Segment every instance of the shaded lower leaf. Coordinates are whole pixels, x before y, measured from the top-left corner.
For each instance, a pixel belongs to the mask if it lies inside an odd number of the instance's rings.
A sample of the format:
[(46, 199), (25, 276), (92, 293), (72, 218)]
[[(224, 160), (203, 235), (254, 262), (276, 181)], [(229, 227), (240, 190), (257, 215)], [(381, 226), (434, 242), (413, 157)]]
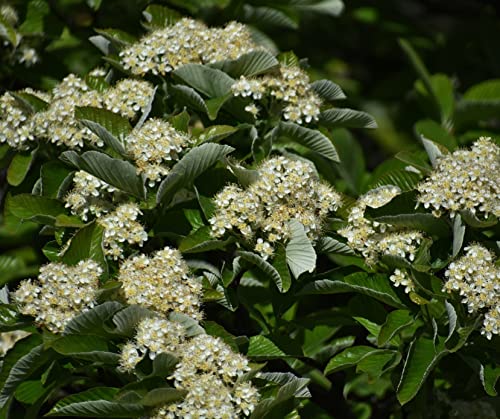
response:
[(33, 163), (37, 150), (37, 149), (30, 152), (17, 152), (11, 162), (7, 171), (7, 180), (9, 184), (13, 186), (17, 186), (21, 184), (27, 175)]
[(279, 359), (288, 355), (284, 352), (269, 339), (267, 337), (260, 335), (250, 337), (248, 350), (246, 355), (250, 358), (257, 359)]
[(273, 281), (281, 292), (285, 292), (282, 279), (278, 271), (273, 266), (258, 255), (252, 252), (244, 251), (239, 251), (237, 254), (243, 259), (249, 262), (257, 267)]
[(324, 372), (325, 376), (334, 372), (349, 368), (355, 366), (368, 356), (376, 354), (393, 354), (393, 351), (375, 348), (367, 346), (354, 346), (346, 349), (334, 357), (330, 360), (325, 368)]
[(437, 349), (434, 344), (433, 340), (428, 338), (420, 337), (413, 341), (410, 345), (408, 353), (397, 389), (397, 397), (399, 402), (404, 405), (415, 397), (429, 374), (437, 363), (446, 353), (446, 351)]
[(299, 295), (330, 294), (353, 292), (358, 292), (372, 297), (378, 300), (397, 308), (405, 308), (405, 305), (393, 288), (387, 276), (382, 274), (371, 275), (361, 272), (346, 276), (343, 280), (332, 280), (326, 279), (314, 281), (303, 287)]
[(16, 363), (11, 368), (0, 393), (0, 407), (3, 407), (7, 403), (14, 392), (20, 384), (30, 377), (33, 373), (51, 360), (53, 356), (53, 352), (47, 351), (44, 349), (43, 345), (38, 345), (25, 355), (18, 359)]
[(381, 327), (380, 331), (378, 335), (377, 344), (379, 346), (383, 346), (389, 341), (401, 330), (410, 325), (414, 323), (414, 319), (410, 311), (406, 310), (394, 310), (389, 313), (385, 322)]

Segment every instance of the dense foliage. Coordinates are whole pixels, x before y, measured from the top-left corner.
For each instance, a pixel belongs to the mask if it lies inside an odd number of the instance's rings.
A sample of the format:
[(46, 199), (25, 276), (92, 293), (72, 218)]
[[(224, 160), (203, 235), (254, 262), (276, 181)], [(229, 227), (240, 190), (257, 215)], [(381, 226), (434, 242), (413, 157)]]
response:
[[(499, 265), (500, 149), (497, 141), (500, 80), (479, 80), (463, 89), (452, 76), (430, 73), (409, 39), (399, 39), (398, 54), (407, 60), (417, 77), (411, 95), (420, 112), (407, 103), (395, 108), (390, 100), (364, 100), (354, 82), (337, 73), (339, 62), (314, 68), (292, 52), (278, 52), (281, 45), (303, 51), (312, 38), (310, 24), (334, 23), (344, 8), (339, 0), (310, 0), (273, 2), (213, 0), (123, 2), (121, 20), (116, 17), (117, 1), (29, 1), (0, 7), (0, 35), (4, 41), (0, 79), (6, 88), (0, 99), (0, 165), (5, 182), (0, 191), (3, 212), (0, 225), (0, 328), (2, 343), (0, 418), (72, 417), (231, 418), (393, 418), (496, 417), (499, 407), (496, 386), (500, 373), (500, 269)], [(378, 22), (387, 29), (389, 14), (381, 7), (353, 7), (338, 26)], [(306, 33), (303, 43), (278, 32)], [(313, 45), (313, 62), (326, 52)], [(338, 84), (319, 75), (338, 75)], [(410, 139), (407, 127), (413, 127), (417, 142)], [(410, 25), (400, 35), (414, 35)], [(353, 58), (353, 69), (364, 63)]]

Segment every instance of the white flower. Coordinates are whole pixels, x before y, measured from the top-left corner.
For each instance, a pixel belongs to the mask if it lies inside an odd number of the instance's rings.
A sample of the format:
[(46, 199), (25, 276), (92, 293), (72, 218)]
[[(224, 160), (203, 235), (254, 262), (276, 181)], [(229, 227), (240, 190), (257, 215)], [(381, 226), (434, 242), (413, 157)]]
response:
[(41, 267), (37, 281), (33, 282), (30, 280), (22, 281), (19, 287), (14, 294), (14, 299), (19, 306), (21, 313), (35, 317), (36, 322), (47, 327), (51, 331), (55, 333), (62, 332), (66, 324), (76, 315), (94, 306), (98, 288), (98, 279), (104, 270), (93, 260), (81, 260), (76, 266), (68, 266), (61, 263), (51, 263)]

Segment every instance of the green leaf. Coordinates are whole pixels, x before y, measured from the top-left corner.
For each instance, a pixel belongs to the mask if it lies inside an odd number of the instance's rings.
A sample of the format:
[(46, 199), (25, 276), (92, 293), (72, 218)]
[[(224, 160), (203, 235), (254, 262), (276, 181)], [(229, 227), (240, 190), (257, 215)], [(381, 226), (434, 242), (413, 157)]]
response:
[(448, 150), (452, 151), (457, 148), (457, 142), (455, 138), (451, 135), (440, 125), (436, 122), (432, 120), (427, 119), (425, 120), (419, 121), (415, 124), (414, 128), (418, 138), (424, 137), (430, 139), (436, 143), (440, 144), (447, 148)]
[(287, 263), (286, 254), (286, 250), (284, 246), (278, 243), (276, 250), (273, 260), (273, 266), (279, 274), (281, 278), (281, 284), (282, 292), (287, 292), (290, 288), (292, 282), (289, 270)]
[(296, 142), (316, 152), (330, 160), (337, 162), (339, 161), (339, 157), (334, 146), (328, 137), (322, 134), (320, 131), (303, 127), (294, 123), (280, 122), (274, 131), (274, 135), (275, 139), (284, 138), (288, 140)]
[[(292, 409), (292, 408), (288, 406), (288, 401), (293, 398), (305, 398), (310, 397), (310, 393), (306, 386), (309, 382), (309, 379), (297, 378), (290, 374), (290, 382), (287, 383), (281, 386), (275, 396), (262, 399), (251, 414), (250, 419), (269, 419), (277, 417), (289, 417), (284, 415)], [(281, 406), (283, 409), (279, 410)]]
[(105, 337), (109, 336), (109, 333), (102, 328), (103, 324), (124, 306), (117, 301), (107, 301), (102, 304), (96, 306), (72, 318), (66, 325), (64, 331), (64, 335), (70, 335), (74, 334), (78, 335), (93, 334)]
[(50, 161), (44, 164), (43, 164), (40, 170), (41, 188), (41, 195), (50, 198), (58, 198), (65, 187), (68, 176), (71, 172), (68, 168), (58, 161)]
[(248, 349), (246, 356), (250, 358), (259, 360), (270, 359), (277, 359), (289, 356), (284, 352), (269, 339), (267, 337), (260, 335), (250, 337)]
[(99, 263), (104, 269), (107, 264), (102, 245), (103, 233), (103, 228), (95, 222), (94, 222), (80, 229), (72, 238), (67, 249), (63, 255), (62, 260), (65, 263), (71, 265), (75, 265), (82, 260), (90, 258)]
[(471, 212), (467, 210), (463, 210), (465, 211), (460, 211), (461, 219), (468, 225), (472, 227), (481, 229), (490, 227), (496, 225), (498, 222), (498, 218), (491, 215), (486, 218), (479, 219), (476, 215)]
[(443, 146), (431, 140), (421, 136), (421, 141), (423, 145), (431, 163), (434, 168), (437, 164), (439, 157), (448, 152), (448, 150)]
[(187, 187), (193, 183), (195, 179), (225, 156), (235, 149), (229, 146), (210, 143), (206, 143), (192, 149), (175, 165), (167, 176), (160, 185), (157, 196), (157, 203), (171, 199), (176, 192), (183, 187)]
[(449, 225), (445, 221), (435, 217), (431, 214), (421, 213), (415, 213), (411, 214), (387, 215), (372, 218), (374, 221), (409, 228), (426, 232), (431, 236), (448, 237), (450, 233)]
[(244, 251), (238, 251), (237, 254), (238, 256), (254, 265), (258, 268), (274, 282), (280, 292), (286, 292), (289, 288), (285, 289), (285, 287), (290, 284), (285, 283), (284, 285), (282, 278), (277, 270), (273, 266), (258, 255), (252, 252)]
[(103, 0), (86, 0), (88, 6), (94, 10), (96, 11), (100, 8), (102, 1)]
[(218, 114), (221, 109), (229, 100), (233, 98), (231, 93), (224, 94), (226, 95), (205, 100), (205, 102), (207, 109), (207, 114), (210, 120), (213, 121), (217, 118)]
[(434, 89), (430, 74), (422, 61), (418, 55), (409, 42), (403, 39), (398, 39), (400, 46), (403, 50), (407, 56), (415, 71), (419, 77), (432, 100), (433, 104), (435, 107), (436, 112), (440, 112), (440, 107), (439, 100)]
[(1, 16), (0, 17), (0, 38), (2, 38), (11, 44), (14, 48), (18, 46), (20, 41), (21, 41), (21, 35), (17, 34), (16, 30), (7, 22), (8, 21)]
[(163, 353), (158, 354), (153, 361), (152, 369), (151, 373), (141, 378), (144, 379), (155, 377), (159, 377), (163, 379), (171, 375), (174, 370), (176, 365), (180, 361), (174, 354), (162, 352)]
[(466, 228), (465, 225), (463, 225), (461, 217), (458, 213), (455, 217), (453, 225), (453, 237), (452, 256), (453, 258), (457, 256), (460, 251), (462, 247)]
[(377, 128), (377, 123), (368, 113), (345, 108), (334, 108), (332, 109), (328, 109), (320, 113), (319, 118), (319, 123), (324, 126), (330, 128), (346, 127), (347, 128), (370, 128), (372, 129)]
[(145, 395), (141, 401), (141, 404), (145, 406), (156, 406), (160, 405), (163, 406), (183, 399), (188, 392), (184, 390), (179, 390), (175, 388), (157, 388), (150, 391)]
[(183, 253), (198, 253), (225, 248), (227, 244), (231, 242), (233, 239), (221, 240), (214, 240), (211, 233), (211, 226), (203, 226), (198, 229), (187, 236), (180, 241), (178, 248)]
[(139, 417), (145, 413), (145, 409), (142, 405), (134, 403), (124, 403), (112, 400), (118, 391), (118, 388), (96, 387), (80, 393), (74, 394), (59, 401), (49, 412), (46, 416), (50, 417), (61, 416), (103, 418), (111, 417), (118, 418), (130, 418)]
[(420, 174), (404, 170), (393, 170), (384, 174), (376, 179), (376, 181), (370, 184), (370, 189), (376, 188), (381, 186), (390, 185), (398, 186), (403, 192), (410, 191), (414, 189), (420, 181), (422, 177)]
[(412, 325), (415, 321), (410, 311), (406, 310), (394, 310), (389, 313), (385, 322), (381, 327), (377, 340), (377, 344), (379, 347), (384, 346), (400, 331), (406, 327)]
[(19, 385), (27, 379), (37, 370), (45, 364), (52, 358), (52, 353), (45, 351), (42, 345), (38, 345), (25, 355), (18, 359), (16, 363), (11, 368), (0, 393), (0, 408), (4, 407)]
[(76, 107), (75, 112), (75, 117), (84, 123), (85, 125), (99, 136), (100, 133), (103, 129), (113, 136), (118, 138), (122, 138), (128, 135), (132, 131), (132, 127), (127, 119), (115, 113), (103, 108), (85, 107)]
[(94, 334), (80, 334), (76, 335), (67, 335), (51, 340), (48, 346), (58, 353), (63, 355), (86, 360), (102, 363), (114, 365), (118, 364), (120, 356), (117, 354), (109, 352), (108, 347), (108, 339)]
[(237, 164), (233, 164), (228, 158), (228, 166), (230, 170), (235, 176), (238, 180), (238, 183), (245, 188), (249, 187), (253, 183), (259, 179), (259, 174), (258, 170), (247, 169)]
[(413, 399), (416, 395), (431, 371), (437, 363), (446, 353), (445, 351), (436, 349), (433, 340), (423, 337), (419, 337), (411, 343), (400, 380), (397, 389), (397, 397), (399, 402), (403, 405)]
[(299, 398), (306, 398), (311, 397), (311, 394), (307, 387), (310, 381), (309, 379), (298, 377), (290, 373), (268, 372), (261, 372), (259, 375), (259, 379), (265, 380), (269, 382), (277, 384), (281, 386), (285, 386), (289, 384), (294, 384), (295, 390), (292, 396)]
[(279, 62), (282, 66), (294, 67), (298, 67), (300, 66), (300, 62), (298, 57), (291, 51), (286, 51), (288, 52), (283, 52), (279, 54), (277, 58)]
[(42, 223), (53, 224), (57, 216), (66, 212), (63, 204), (59, 200), (28, 194), (20, 194), (11, 197), (9, 200), (9, 209), (13, 215), (24, 220), (29, 220)]
[(184, 109), (183, 111), (175, 115), (171, 116), (168, 120), (169, 122), (176, 130), (181, 131), (187, 133), (189, 132), (189, 123), (191, 118), (188, 112)]
[(278, 67), (279, 63), (277, 59), (266, 50), (255, 50), (241, 56), (234, 60), (228, 60), (213, 64), (215, 65), (221, 70), (234, 78), (239, 78), (240, 76), (251, 77), (267, 73)]
[(427, 161), (427, 154), (423, 151), (402, 151), (396, 154), (395, 158), (414, 167), (415, 168), (425, 174), (427, 174), (431, 171), (431, 167)]
[(192, 88), (188, 86), (180, 85), (170, 85), (169, 88), (169, 93), (174, 97), (176, 101), (189, 107), (197, 111), (202, 112), (208, 114), (208, 109), (206, 104), (202, 97)]
[(438, 106), (440, 110), (442, 124), (449, 125), (451, 122), (453, 117), (455, 101), (453, 84), (450, 78), (443, 74), (435, 74), (431, 76), (431, 81), (433, 88), (433, 90), (436, 96)]
[(333, 17), (337, 17), (343, 12), (344, 8), (344, 4), (342, 0), (323, 0), (316, 3), (308, 4), (300, 3), (295, 6), (298, 10), (323, 14), (328, 15)]
[(310, 87), (315, 91), (318, 96), (324, 100), (331, 102), (338, 100), (345, 99), (346, 97), (340, 86), (334, 83), (329, 80), (317, 80), (310, 84)]
[(112, 317), (112, 322), (115, 326), (115, 328), (108, 331), (111, 333), (115, 333), (124, 336), (131, 337), (135, 332), (135, 330), (140, 321), (146, 318), (152, 317), (154, 315), (153, 312), (145, 307), (137, 305), (130, 305), (119, 311)]
[(97, 151), (88, 151), (79, 156), (75, 151), (66, 151), (61, 154), (61, 160), (89, 173), (111, 185), (123, 191), (145, 200), (146, 192), (143, 179), (137, 174), (135, 166), (124, 160), (112, 158), (105, 154)]
[(174, 321), (181, 324), (185, 328), (186, 332), (186, 336), (191, 337), (197, 336), (197, 335), (205, 333), (204, 329), (200, 326), (198, 322), (187, 315), (179, 312), (171, 312), (169, 315), (169, 320)]
[(369, 356), (377, 354), (393, 354), (393, 351), (375, 348), (367, 346), (355, 346), (346, 349), (332, 358), (330, 360), (325, 368), (324, 373), (326, 375), (345, 369), (355, 366), (359, 363), (364, 359)]
[(127, 156), (127, 152), (122, 142), (114, 136), (105, 128), (99, 124), (95, 122), (88, 120), (82, 119), (81, 123), (99, 137), (103, 142), (107, 146), (120, 155)]
[(457, 315), (455, 309), (452, 304), (445, 300), (445, 304), (446, 310), (448, 317), (448, 325), (449, 329), (447, 339), (446, 337), (445, 343), (451, 338), (457, 326)]
[(234, 83), (234, 80), (224, 72), (210, 67), (198, 64), (187, 64), (175, 70), (172, 74), (188, 85), (210, 98), (216, 98), (224, 96), (231, 92), (231, 87)]
[(215, 322), (211, 321), (204, 321), (204, 327), (207, 334), (221, 338), (228, 346), (230, 346), (233, 352), (237, 353), (239, 350), (234, 336), (228, 332), (220, 325)]
[(378, 378), (389, 369), (394, 368), (401, 360), (401, 355), (395, 351), (384, 353), (376, 353), (370, 354), (363, 358), (357, 365), (356, 372), (365, 372), (372, 378)]
[(4, 284), (10, 282), (10, 281), (19, 277), (19, 273), (23, 273), (26, 269), (26, 265), (24, 261), (20, 258), (15, 256), (5, 255), (0, 255), (0, 284)]
[(151, 30), (161, 28), (175, 24), (182, 17), (180, 13), (167, 7), (155, 4), (151, 4), (142, 13), (147, 22), (144, 26)]
[(21, 184), (26, 177), (29, 171), (33, 164), (37, 150), (36, 149), (30, 152), (17, 152), (11, 162), (8, 169), (7, 174), (7, 180), (9, 184), (13, 186), (17, 186)]
[(331, 280), (327, 279), (317, 280), (305, 285), (299, 293), (299, 295), (314, 295), (318, 294), (323, 295), (352, 292), (357, 292), (374, 298), (384, 303), (397, 308), (405, 308), (405, 305), (396, 293), (389, 280), (386, 275), (380, 274), (371, 275), (363, 272), (358, 272), (344, 277), (343, 280)]
[(496, 397), (497, 395), (497, 391), (495, 388), (497, 382), (500, 377), (500, 366), (496, 365), (495, 366), (488, 364), (485, 365), (481, 364), (480, 371), (480, 378), (484, 388), (486, 392), (489, 396)]
[(296, 279), (305, 272), (313, 272), (316, 266), (316, 254), (312, 245), (304, 230), (303, 225), (295, 219), (289, 220), (290, 235), (291, 239), (286, 246), (286, 257), (287, 263), (293, 275)]
[(20, 25), (19, 30), (22, 34), (43, 34), (44, 30), (44, 20), (47, 15), (50, 15), (50, 9), (46, 1), (35, 0), (31, 0), (28, 4), (26, 15), (24, 22)]
[(254, 22), (258, 24), (258, 25), (262, 25), (280, 27), (292, 29), (298, 29), (298, 23), (293, 19), (283, 12), (275, 8), (268, 7), (264, 6), (260, 7), (256, 7), (245, 4), (244, 6), (245, 20), (243, 21)]
[(15, 392), (15, 396), (16, 400), (26, 404), (32, 404), (38, 400), (38, 398), (42, 396), (46, 390), (44, 386), (40, 380), (29, 380), (24, 382), (19, 385)]
[(355, 252), (346, 244), (331, 237), (327, 236), (322, 236), (318, 241), (316, 245), (316, 250), (320, 253), (331, 253), (344, 255), (349, 256), (355, 255)]

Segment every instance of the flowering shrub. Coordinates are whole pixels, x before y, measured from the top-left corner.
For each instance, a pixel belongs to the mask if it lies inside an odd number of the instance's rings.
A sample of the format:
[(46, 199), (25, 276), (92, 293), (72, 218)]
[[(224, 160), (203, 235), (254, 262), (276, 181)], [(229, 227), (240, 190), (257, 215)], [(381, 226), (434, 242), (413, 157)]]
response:
[(147, 32), (138, 37), (115, 30), (100, 31), (92, 40), (104, 55), (103, 64), (83, 76), (69, 74), (50, 89), (7, 91), (0, 97), (0, 154), (7, 181), (0, 234), (34, 237), (31, 247), (43, 255), (29, 267), (18, 253), (0, 255), (3, 289), (0, 293), (1, 370), (0, 411), (4, 417), (39, 417), (240, 418), (338, 417), (327, 396), (340, 389), (346, 399), (383, 400), (385, 417), (401, 417), (430, 403), (428, 417), (480, 410), (490, 415), (499, 375), (500, 269), (497, 261), (500, 206), (500, 149), (494, 138), (477, 136), (459, 147), (448, 118), (419, 130), (421, 149), (408, 150), (371, 172), (354, 173), (349, 154), (356, 142), (345, 128), (372, 129), (378, 126), (368, 113), (338, 106), (346, 95), (330, 80), (311, 80), (306, 65), (291, 52), (277, 54), (245, 24), (234, 22), (214, 27), (154, 4), (145, 10)]

